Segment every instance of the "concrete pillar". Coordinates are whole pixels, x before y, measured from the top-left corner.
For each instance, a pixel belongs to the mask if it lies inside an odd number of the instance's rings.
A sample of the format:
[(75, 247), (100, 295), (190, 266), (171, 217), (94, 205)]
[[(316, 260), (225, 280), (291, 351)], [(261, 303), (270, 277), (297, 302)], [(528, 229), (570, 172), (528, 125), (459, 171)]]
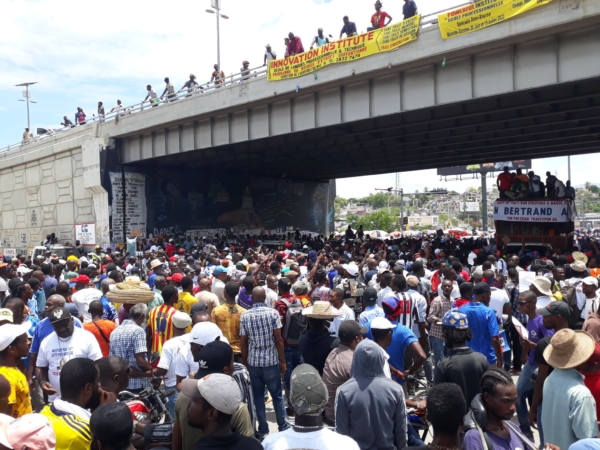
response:
[(96, 220), (96, 244), (101, 246), (110, 243), (109, 222), (108, 192), (103, 187), (101, 181), (100, 151), (108, 144), (108, 138), (104, 137), (91, 137), (82, 144), (82, 159), (84, 187), (93, 197), (93, 204)]

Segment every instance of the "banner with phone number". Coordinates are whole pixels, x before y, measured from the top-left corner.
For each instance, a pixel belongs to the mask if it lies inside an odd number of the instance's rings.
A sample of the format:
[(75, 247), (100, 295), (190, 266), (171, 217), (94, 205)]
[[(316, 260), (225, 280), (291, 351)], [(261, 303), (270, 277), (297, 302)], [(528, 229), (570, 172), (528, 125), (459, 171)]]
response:
[(276, 81), (300, 77), (316, 71), (331, 64), (353, 61), (377, 54), (394, 50), (407, 43), (417, 39), (421, 16), (417, 15), (399, 23), (366, 33), (350, 37), (329, 43), (315, 49), (306, 51), (300, 54), (281, 59), (269, 61), (268, 68), (268, 81)]
[(551, 2), (553, 0), (481, 0), (469, 5), (461, 7), (438, 16), (439, 27), (443, 39), (448, 39), (456, 37), (482, 29), (489, 26), (494, 25), (535, 8)]

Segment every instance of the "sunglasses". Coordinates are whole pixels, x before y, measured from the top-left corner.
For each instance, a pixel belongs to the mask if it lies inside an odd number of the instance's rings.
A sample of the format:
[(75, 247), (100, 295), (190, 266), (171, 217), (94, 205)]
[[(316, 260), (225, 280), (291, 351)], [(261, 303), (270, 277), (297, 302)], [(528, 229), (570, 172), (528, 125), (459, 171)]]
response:
[(517, 305), (522, 306), (533, 302), (527, 301), (529, 302), (517, 302)]

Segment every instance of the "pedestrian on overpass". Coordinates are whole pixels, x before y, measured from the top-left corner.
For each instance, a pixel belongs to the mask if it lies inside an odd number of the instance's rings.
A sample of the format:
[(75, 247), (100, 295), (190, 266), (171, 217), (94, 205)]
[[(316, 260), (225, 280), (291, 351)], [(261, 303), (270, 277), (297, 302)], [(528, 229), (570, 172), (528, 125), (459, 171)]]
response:
[(343, 34), (345, 33), (347, 37), (349, 37), (357, 35), (357, 30), (356, 26), (354, 22), (350, 22), (348, 16), (344, 16), (343, 19), (344, 25), (340, 33), (340, 37), (339, 38), (341, 39)]
[(300, 37), (294, 35), (291, 31), (288, 35), (289, 41), (287, 44), (288, 52), (288, 56), (291, 56), (303, 53), (305, 51)]
[(413, 17), (418, 14), (417, 6), (414, 0), (404, 0), (403, 11), (403, 20)]
[(311, 45), (310, 49), (313, 49), (315, 45), (318, 47), (320, 47), (330, 42), (328, 38), (325, 36), (322, 28), (320, 28), (319, 27), (317, 36), (314, 37), (312, 42)]
[(166, 84), (165, 89), (160, 97), (161, 100), (167, 93), (167, 101), (170, 102), (175, 100), (175, 92), (173, 83), (172, 83), (168, 77), (165, 77), (164, 81)]
[(381, 11), (382, 5), (381, 1), (377, 0), (374, 6), (375, 6), (376, 13), (372, 15), (371, 20), (371, 27), (367, 27), (367, 31), (372, 31), (380, 28), (384, 28), (386, 26), (390, 24), (393, 19), (387, 12)]
[(151, 85), (147, 85), (147, 94), (145, 98), (142, 103), (144, 103), (149, 100), (152, 107), (158, 106), (158, 102), (157, 95), (155, 91), (152, 87)]

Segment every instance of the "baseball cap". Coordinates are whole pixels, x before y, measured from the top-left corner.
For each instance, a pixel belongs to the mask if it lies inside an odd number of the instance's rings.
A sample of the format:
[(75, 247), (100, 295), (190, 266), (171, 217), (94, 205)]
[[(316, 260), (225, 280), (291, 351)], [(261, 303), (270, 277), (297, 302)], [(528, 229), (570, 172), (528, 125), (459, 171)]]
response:
[(173, 315), (172, 320), (172, 322), (174, 327), (180, 329), (184, 329), (191, 325), (192, 320), (191, 319), (190, 315), (182, 311), (178, 311)]
[(346, 321), (341, 324), (338, 330), (338, 336), (341, 342), (350, 342), (360, 335), (368, 334), (368, 330), (366, 327), (362, 327), (355, 321)]
[(415, 276), (408, 276), (406, 280), (408, 285), (412, 287), (417, 287), (419, 284), (419, 279)]
[(11, 324), (6, 324), (0, 327), (0, 351), (5, 350), (15, 339), (23, 334), (27, 333), (31, 325), (27, 322), (22, 324), (17, 325)]
[(491, 289), (489, 285), (488, 284), (483, 282), (480, 282), (475, 285), (474, 291), (473, 291), (475, 295), (481, 295), (487, 293), (491, 293)]
[(60, 307), (55, 309), (51, 312), (49, 317), (51, 325), (52, 324), (65, 320), (66, 320), (72, 317), (72, 316), (68, 309), (67, 309), (63, 307)]
[(572, 309), (566, 302), (562, 301), (552, 301), (544, 308), (540, 308), (535, 311), (539, 314), (543, 316), (552, 315), (558, 315), (564, 318), (569, 319), (571, 314)]
[(125, 403), (121, 402), (111, 402), (99, 406), (93, 413), (90, 419), (90, 427), (95, 438), (103, 443), (110, 444), (116, 444), (125, 442), (130, 438), (133, 427), (133, 418), (131, 412)]
[(239, 261), (236, 265), (236, 269), (239, 270), (244, 270), (246, 269), (246, 265), (244, 263), (240, 262)]
[(217, 266), (213, 271), (213, 276), (216, 276), (225, 273), (227, 273), (227, 269), (225, 267), (221, 266)]
[(442, 317), (441, 325), (448, 327), (459, 329), (468, 329), (468, 319), (467, 315), (461, 312), (457, 309), (451, 309)]
[(0, 322), (4, 321), (13, 322), (13, 311), (7, 308), (3, 308), (1, 309), (0, 310)]
[(350, 276), (357, 276), (358, 272), (358, 266), (357, 266), (354, 264), (345, 264), (347, 265), (343, 265), (343, 267)]
[(205, 345), (198, 353), (199, 368), (197, 372), (196, 379), (198, 379), (213, 373), (223, 373), (223, 368), (230, 365), (233, 357), (233, 351), (230, 345), (221, 341), (213, 341)]
[(17, 274), (20, 274), (18, 275), (23, 276), (29, 274), (33, 272), (33, 270), (28, 268), (26, 265), (22, 265), (17, 268)]
[(584, 278), (582, 282), (585, 284), (590, 285), (594, 285), (592, 286), (598, 287), (598, 280), (597, 278), (592, 276), (587, 276), (589, 277)]
[(373, 306), (376, 302), (377, 297), (377, 293), (376, 289), (372, 288), (367, 288), (364, 290), (363, 297), (363, 305), (366, 306)]
[(328, 400), (328, 394), (326, 386), (318, 372), (314, 367), (308, 364), (301, 364), (294, 369), (291, 375), (290, 386), (290, 402), (296, 414), (301, 415), (317, 416), (322, 413)]
[(69, 279), (69, 282), (72, 283), (78, 283), (87, 284), (90, 282), (90, 278), (88, 276), (84, 275), (80, 275), (75, 278), (73, 278)]
[(237, 383), (231, 376), (220, 373), (212, 373), (198, 380), (186, 379), (182, 381), (181, 390), (187, 396), (193, 398), (202, 398), (218, 411), (231, 416), (238, 408), (242, 400), (240, 388)]
[(184, 250), (183, 248), (179, 250), (179, 252), (180, 254), (184, 254), (185, 252), (185, 248)]
[(280, 278), (278, 282), (278, 287), (281, 288), (285, 288), (290, 289), (292, 284), (290, 279), (286, 277), (282, 277), (284, 278)]
[(390, 329), (394, 329), (398, 326), (396, 325), (391, 323), (388, 319), (381, 317), (375, 317), (371, 322), (371, 329), (379, 329), (383, 330)]
[(209, 343), (214, 341), (218, 338), (222, 341), (223, 334), (219, 327), (215, 324), (211, 322), (202, 322), (194, 325), (190, 333), (183, 336), (182, 335), (182, 339), (188, 342), (197, 344), (203, 346), (207, 345)]
[[(8, 448), (16, 449), (54, 450), (56, 445), (56, 435), (48, 419), (43, 414), (27, 414), (17, 419), (4, 414), (0, 414), (0, 444)], [(129, 430), (131, 434), (132, 425)]]
[(180, 284), (184, 276), (182, 273), (174, 273), (172, 276), (167, 278), (167, 281), (174, 281)]

